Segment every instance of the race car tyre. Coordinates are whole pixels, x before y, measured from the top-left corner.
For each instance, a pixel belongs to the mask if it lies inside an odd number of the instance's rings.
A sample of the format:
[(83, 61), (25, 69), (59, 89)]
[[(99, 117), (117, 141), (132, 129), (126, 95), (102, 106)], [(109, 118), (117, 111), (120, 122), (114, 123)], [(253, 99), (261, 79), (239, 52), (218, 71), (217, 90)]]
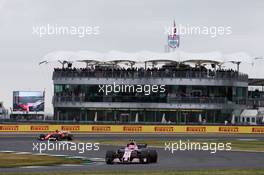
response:
[(40, 140), (41, 140), (41, 141), (45, 139), (45, 134), (40, 134), (39, 138), (37, 139)]
[(73, 140), (72, 137), (67, 137), (67, 141), (72, 141)]
[(149, 150), (150, 163), (156, 163), (158, 158), (158, 156), (156, 150)]
[(141, 153), (140, 160), (141, 165), (142, 164), (146, 164), (150, 162), (150, 156), (148, 152), (149, 151), (142, 151)]
[(114, 156), (115, 152), (113, 151), (107, 151), (106, 153), (106, 157), (105, 158), (106, 164), (113, 164), (114, 158)]
[(73, 136), (72, 135), (68, 135), (67, 139), (68, 141), (72, 141), (73, 140)]

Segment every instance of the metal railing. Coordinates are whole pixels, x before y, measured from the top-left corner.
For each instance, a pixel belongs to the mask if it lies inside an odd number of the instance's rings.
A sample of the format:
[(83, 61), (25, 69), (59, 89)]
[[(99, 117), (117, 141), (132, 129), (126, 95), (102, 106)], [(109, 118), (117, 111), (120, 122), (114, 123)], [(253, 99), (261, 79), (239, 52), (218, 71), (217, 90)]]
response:
[(53, 102), (57, 103), (64, 102), (127, 102), (148, 103), (193, 103), (198, 104), (196, 103), (208, 104), (212, 103), (217, 104), (223, 104), (228, 103), (228, 99), (224, 97), (153, 97), (139, 96), (141, 97), (133, 96), (95, 96), (87, 97), (67, 96), (54, 96), (53, 98)]

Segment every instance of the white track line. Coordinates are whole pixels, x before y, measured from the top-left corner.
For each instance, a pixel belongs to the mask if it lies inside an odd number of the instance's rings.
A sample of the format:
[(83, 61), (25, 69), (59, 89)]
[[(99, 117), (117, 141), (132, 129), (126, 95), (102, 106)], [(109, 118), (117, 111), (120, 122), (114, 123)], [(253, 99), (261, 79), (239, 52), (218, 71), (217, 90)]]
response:
[(32, 154), (33, 153), (27, 152), (16, 152), (13, 154), (22, 155)]

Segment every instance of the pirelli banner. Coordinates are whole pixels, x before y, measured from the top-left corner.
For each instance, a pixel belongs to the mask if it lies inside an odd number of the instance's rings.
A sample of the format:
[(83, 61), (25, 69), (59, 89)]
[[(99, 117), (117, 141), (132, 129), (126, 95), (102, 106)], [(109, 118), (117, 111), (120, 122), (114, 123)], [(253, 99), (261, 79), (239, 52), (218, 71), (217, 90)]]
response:
[(0, 132), (51, 132), (57, 130), (62, 130), (74, 132), (102, 133), (187, 133), (198, 134), (209, 133), (240, 134), (264, 134), (264, 126), (216, 126), (194, 125), (44, 125), (46, 124), (40, 125), (6, 125), (0, 124)]

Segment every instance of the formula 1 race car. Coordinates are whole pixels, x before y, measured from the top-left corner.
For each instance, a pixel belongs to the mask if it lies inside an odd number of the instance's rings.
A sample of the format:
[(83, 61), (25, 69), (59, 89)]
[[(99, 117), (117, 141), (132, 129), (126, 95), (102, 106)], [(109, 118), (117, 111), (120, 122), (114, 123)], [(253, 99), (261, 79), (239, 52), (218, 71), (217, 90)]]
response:
[(107, 164), (112, 164), (116, 162), (119, 163), (131, 163), (136, 162), (144, 164), (149, 163), (155, 163), (157, 162), (158, 156), (156, 150), (151, 149), (147, 148), (147, 144), (138, 144), (134, 141), (130, 141), (125, 148), (121, 148), (116, 151), (107, 151), (106, 153), (105, 160)]
[(51, 133), (45, 134), (40, 134), (40, 137), (39, 135), (38, 140), (45, 141), (45, 140), (56, 141), (60, 141), (64, 140), (71, 141), (73, 139), (73, 135), (68, 131), (60, 131), (56, 130), (56, 131)]

